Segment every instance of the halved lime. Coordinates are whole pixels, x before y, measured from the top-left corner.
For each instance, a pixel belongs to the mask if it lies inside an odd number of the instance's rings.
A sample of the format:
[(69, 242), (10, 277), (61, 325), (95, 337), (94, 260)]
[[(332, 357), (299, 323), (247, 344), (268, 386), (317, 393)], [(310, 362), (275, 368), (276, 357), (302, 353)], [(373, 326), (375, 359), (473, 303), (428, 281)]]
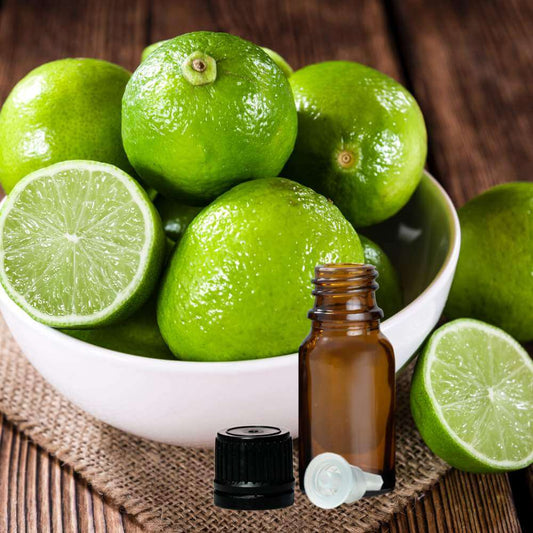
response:
[(411, 391), (411, 408), (414, 419), (425, 442), (433, 452), (454, 467), (471, 472), (495, 472), (513, 470), (528, 466), (533, 460), (533, 362), (520, 344), (502, 330), (479, 321), (470, 319), (459, 319), (446, 324), (434, 332), (419, 359), (414, 373)]
[(89, 161), (66, 161), (31, 173), (18, 183), (9, 195), (0, 212), (0, 281), (11, 298), (33, 318), (52, 327), (73, 328), (91, 327), (107, 324), (131, 314), (148, 298), (157, 281), (164, 254), (164, 234), (159, 216), (146, 193), (132, 177), (112, 165)]

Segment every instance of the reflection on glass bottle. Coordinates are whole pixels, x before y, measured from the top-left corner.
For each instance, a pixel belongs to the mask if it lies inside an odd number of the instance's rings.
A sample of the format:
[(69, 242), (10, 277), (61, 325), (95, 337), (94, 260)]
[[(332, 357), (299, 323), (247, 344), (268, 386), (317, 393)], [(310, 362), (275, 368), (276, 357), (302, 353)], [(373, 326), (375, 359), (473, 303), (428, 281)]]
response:
[(304, 473), (311, 460), (320, 454), (328, 452), (340, 455), (350, 464), (367, 473), (380, 475), (384, 482), (378, 490), (366, 490), (365, 497), (394, 489), (395, 477), (394, 468), (395, 452), (394, 429), (395, 379), (394, 353), (390, 343), (380, 331), (379, 323), (383, 312), (377, 307), (375, 295), (377, 272), (373, 266), (358, 264), (333, 264), (316, 267), (314, 283), (315, 304), (309, 315), (312, 321), (312, 330), (299, 349), (299, 453), (300, 483), (303, 491)]

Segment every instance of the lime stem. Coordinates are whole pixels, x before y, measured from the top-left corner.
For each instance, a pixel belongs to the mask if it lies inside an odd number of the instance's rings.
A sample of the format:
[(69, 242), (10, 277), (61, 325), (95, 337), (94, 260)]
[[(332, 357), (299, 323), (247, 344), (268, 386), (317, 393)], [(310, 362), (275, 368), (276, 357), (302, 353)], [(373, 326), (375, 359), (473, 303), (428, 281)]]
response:
[(217, 65), (215, 59), (203, 52), (197, 51), (189, 55), (183, 63), (182, 66), (182, 72), (186, 80), (193, 85), (196, 86), (206, 85), (214, 82), (217, 76)]
[(192, 67), (195, 71), (200, 72), (201, 72), (205, 71), (207, 67), (205, 63), (200, 59), (194, 59), (192, 63)]
[(340, 166), (345, 169), (349, 168), (353, 166), (355, 162), (355, 157), (353, 153), (353, 152), (347, 150), (343, 150), (337, 155), (337, 160)]

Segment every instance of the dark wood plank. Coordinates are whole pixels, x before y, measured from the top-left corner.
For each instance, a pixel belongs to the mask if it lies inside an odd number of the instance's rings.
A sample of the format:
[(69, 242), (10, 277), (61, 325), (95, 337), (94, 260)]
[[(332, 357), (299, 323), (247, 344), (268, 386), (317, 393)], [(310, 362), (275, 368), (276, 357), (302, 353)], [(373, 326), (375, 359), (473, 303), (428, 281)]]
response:
[(88, 486), (86, 482), (74, 473), (70, 467), (65, 466), (33, 443), (0, 415), (0, 531), (38, 533), (54, 532), (123, 533), (140, 533), (142, 530), (134, 520), (124, 516), (121, 512)]
[(205, 0), (153, 0), (150, 37), (152, 42), (173, 37), (182, 33), (199, 30), (222, 31), (233, 33), (263, 46), (269, 47), (282, 54), (295, 69), (310, 63), (332, 59), (348, 59), (362, 62), (379, 69), (400, 80), (401, 73), (388, 30), (388, 22), (384, 7), (379, 0), (360, 0), (356, 3), (342, 0), (329, 0), (325, 2), (318, 0), (295, 0), (274, 2), (269, 0), (230, 0), (217, 2)]
[(66, 57), (93, 57), (109, 60), (130, 69), (135, 68), (147, 39), (145, 22), (148, 18), (149, 0), (92, 0), (81, 2), (66, 0), (28, 0), (21, 2), (14, 0), (4, 0), (0, 14), (0, 96), (2, 102), (15, 83), (32, 69), (45, 62)]
[(52, 486), (51, 484), (50, 465), (51, 459), (48, 453), (39, 448), (35, 447), (36, 451), (36, 474), (34, 490), (35, 490), (37, 499), (37, 511), (36, 516), (37, 530), (46, 533), (52, 531), (52, 507), (50, 499)]
[(532, 511), (533, 493), (533, 466), (530, 466), (529, 468), (515, 472), (509, 474), (515, 504), (520, 522), (524, 531), (533, 531), (533, 515)]
[(21, 435), (20, 436), (19, 456), (16, 466), (16, 485), (17, 489), (16, 491), (17, 523), (17, 531), (25, 531), (27, 528), (27, 516), (29, 509), (27, 511), (27, 485), (26, 481), (28, 450), (28, 440)]
[(48, 496), (48, 504), (50, 509), (51, 519), (51, 530), (55, 532), (62, 532), (64, 528), (62, 501), (61, 481), (62, 475), (60, 463), (55, 459), (50, 456), (45, 459), (48, 464), (50, 480)]
[(75, 503), (79, 526), (78, 531), (81, 533), (95, 533), (95, 526), (93, 510), (92, 495), (90, 490), (86, 483), (85, 483), (76, 475), (76, 498)]
[(62, 510), (63, 524), (64, 531), (79, 531), (77, 511), (77, 503), (76, 482), (74, 474), (70, 467), (61, 468), (61, 477), (60, 481), (61, 487), (61, 492), (60, 497)]
[(9, 489), (10, 485), (9, 481), (9, 469), (13, 434), (3, 423), (3, 415), (0, 414), (0, 442), (0, 531), (9, 531), (10, 516), (8, 510), (9, 510), (11, 497), (9, 493)]
[(25, 500), (26, 504), (26, 530), (30, 533), (37, 533), (38, 531), (39, 515), (37, 485), (38, 465), (38, 452), (37, 447), (30, 444), (29, 443), (27, 452), (26, 469), (26, 474), (24, 480), (24, 484), (26, 492)]
[(18, 464), (22, 435), (18, 432), (13, 432), (12, 434), (10, 454), (8, 466), (8, 470), (9, 474), (7, 491), (10, 496), (7, 509), (6, 509), (8, 516), (8, 531), (13, 530), (17, 530), (19, 525), (18, 492)]
[(429, 491), (419, 500), (396, 515), (389, 525), (382, 527), (381, 532), (405, 532), (468, 533), (505, 533), (522, 531), (511, 498), (506, 497), (510, 490), (508, 479), (506, 475), (492, 475), (482, 476), (451, 471), (436, 487)]
[(533, 179), (533, 152), (529, 143), (533, 135), (533, 100), (530, 95), (533, 82), (533, 3), (527, 0), (498, 0), (487, 2), (464, 2), (460, 0), (440, 0), (434, 3), (423, 0), (392, 0), (394, 24), (397, 29), (400, 49), (410, 85), (423, 109), (430, 133), (431, 162), (437, 176), (446, 186), (455, 201), (459, 204), (492, 185), (508, 181)]

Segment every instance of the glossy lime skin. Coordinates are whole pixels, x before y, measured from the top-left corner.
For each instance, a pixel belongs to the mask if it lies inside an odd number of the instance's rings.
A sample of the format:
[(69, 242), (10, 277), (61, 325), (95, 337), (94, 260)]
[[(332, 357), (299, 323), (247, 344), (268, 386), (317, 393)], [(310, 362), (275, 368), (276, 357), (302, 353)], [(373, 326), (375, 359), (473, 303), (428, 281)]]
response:
[(156, 318), (156, 297), (151, 297), (148, 302), (127, 319), (114, 325), (93, 329), (63, 330), (64, 333), (85, 342), (119, 352), (151, 358), (176, 360), (165, 343), (159, 331)]
[[(266, 47), (261, 47), (271, 58), (282, 71), (287, 78), (293, 73), (293, 69), (291, 67), (283, 57), (273, 50)], [(153, 43), (145, 48), (142, 52), (141, 57), (141, 62), (143, 62), (151, 53), (162, 45), (168, 41), (164, 40)]]
[(313, 306), (312, 280), (316, 264), (342, 262), (362, 262), (364, 258), (362, 247), (356, 232), (332, 202), (306, 187), (281, 177), (245, 182), (221, 196), (199, 214), (187, 229), (172, 258), (161, 287), (158, 304), (158, 321), (163, 337), (175, 355), (184, 359), (203, 361), (226, 361), (261, 358), (295, 352), (311, 326), (306, 314)]
[(44, 64), (33, 70), (14, 87), (4, 104), (0, 113), (0, 181), (6, 192), (10, 192), (17, 182), (31, 172), (58, 162), (69, 160), (93, 160), (112, 164), (131, 174), (133, 170), (122, 147), (121, 134), (121, 101), (130, 73), (118, 65), (95, 59), (64, 59)]
[[(289, 79), (293, 90), (298, 112), (298, 137), (292, 154), (282, 174), (307, 185), (334, 201), (349, 221), (357, 228), (380, 222), (392, 216), (404, 206), (416, 188), (421, 178), (427, 151), (427, 138), (423, 116), (415, 100), (405, 88), (388, 76), (361, 64), (344, 61), (334, 61), (310, 65), (295, 72)], [(349, 154), (343, 165), (339, 160), (343, 154)]]
[(167, 238), (175, 242), (180, 240), (188, 226), (197, 214), (201, 211), (201, 207), (185, 205), (175, 200), (159, 195), (158, 195), (154, 202), (154, 204), (160, 215)]
[(533, 182), (514, 182), (494, 187), (471, 200), (458, 210), (462, 235), (461, 251), (445, 314), (449, 318), (476, 318), (501, 328), (521, 342), (533, 340)]
[[(160, 192), (190, 205), (203, 205), (238, 183), (250, 179), (272, 177), (277, 175), (290, 155), (296, 138), (297, 120), (295, 105), (287, 79), (267, 54), (259, 47), (238, 37), (223, 33), (197, 32), (179, 36), (164, 43), (151, 53), (135, 72), (127, 86), (123, 100), (122, 129), (124, 145), (130, 161), (143, 180)], [(196, 85), (189, 81), (182, 70), (183, 64), (195, 51), (216, 62), (216, 76), (212, 82)]]
[(272, 59), (276, 64), (282, 71), (288, 79), (292, 74), (294, 72), (292, 68), (284, 58), (278, 53), (271, 49), (266, 47), (261, 47)]
[(360, 240), (364, 250), (365, 262), (376, 267), (379, 275), (377, 281), (380, 287), (376, 292), (376, 297), (378, 305), (384, 312), (384, 318), (388, 318), (401, 310), (403, 300), (401, 287), (398, 274), (395, 268), (386, 254), (377, 244), (363, 235), (359, 234)]
[(167, 42), (167, 40), (163, 40), (161, 41), (155, 42), (144, 48), (141, 54), (141, 62), (143, 62), (151, 53), (162, 45)]

